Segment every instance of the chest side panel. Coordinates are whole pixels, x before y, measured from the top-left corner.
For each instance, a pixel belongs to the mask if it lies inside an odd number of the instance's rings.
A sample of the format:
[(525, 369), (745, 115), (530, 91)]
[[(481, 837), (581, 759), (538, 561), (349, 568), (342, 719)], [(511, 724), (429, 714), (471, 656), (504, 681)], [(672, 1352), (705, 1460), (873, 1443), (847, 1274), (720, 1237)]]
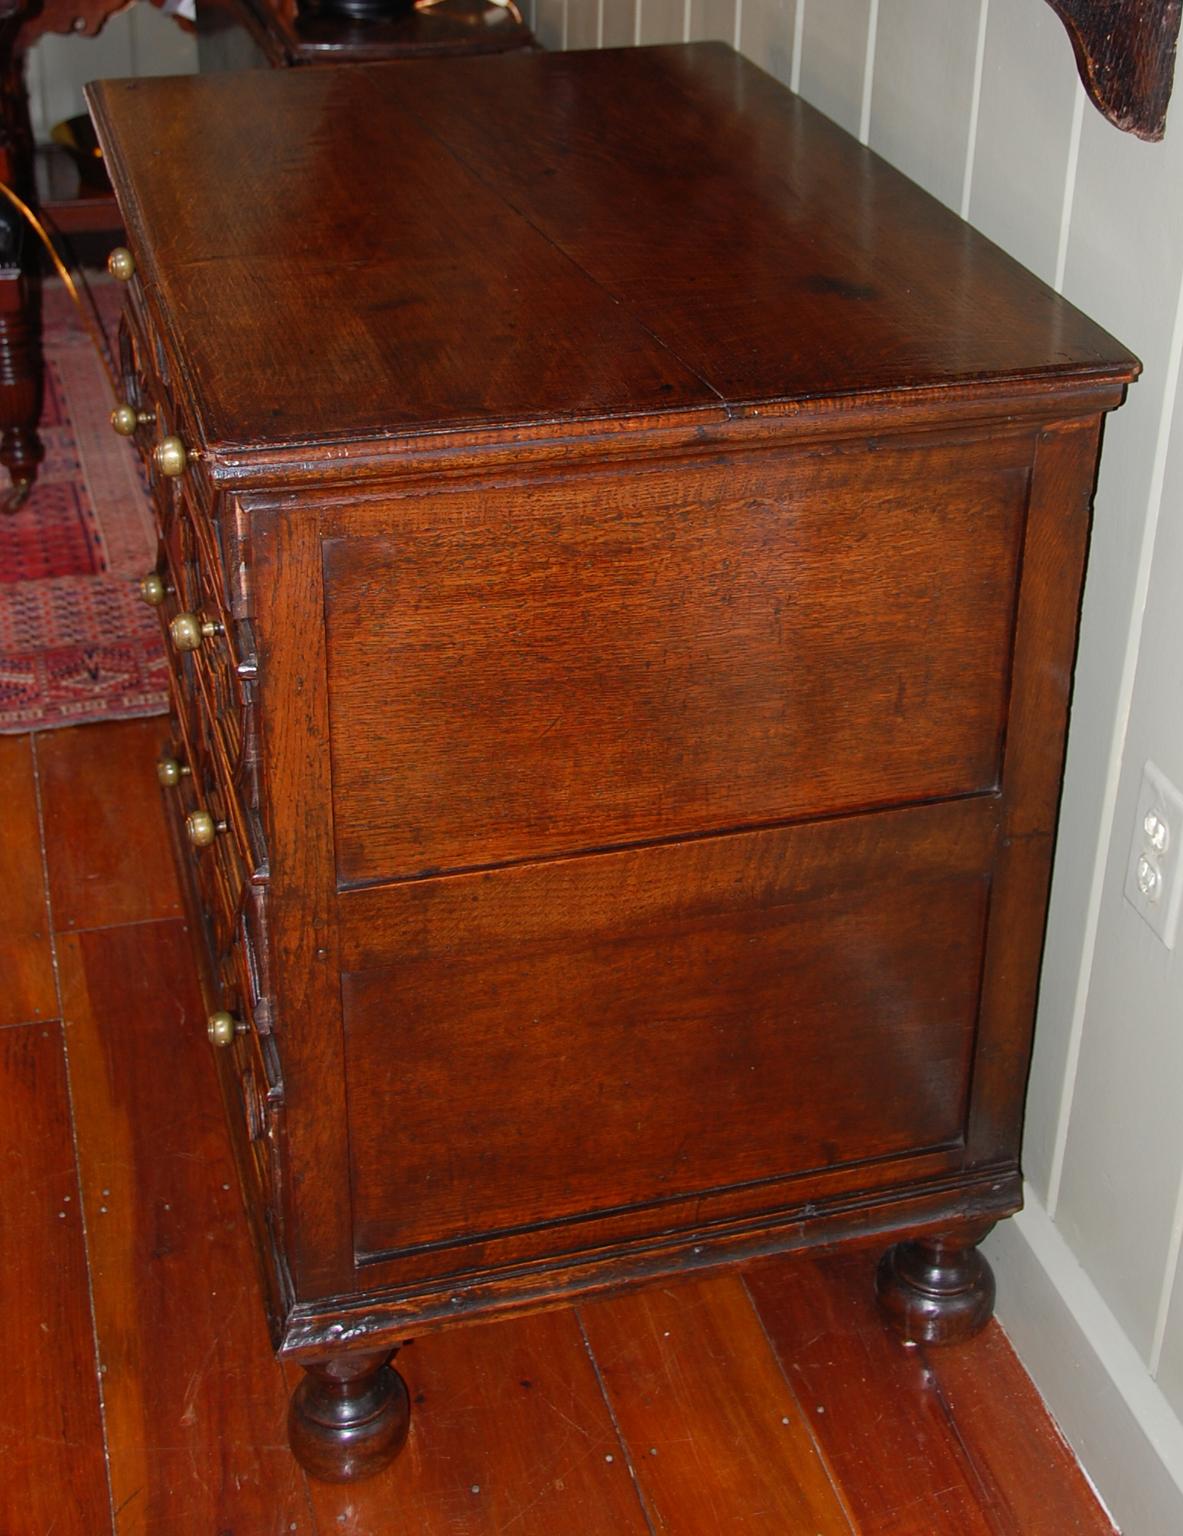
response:
[(722, 465), (410, 501), (392, 506), (388, 532), (325, 541), (324, 577), (338, 881), (345, 887), (988, 790), (996, 785), (1007, 699), (1015, 590), (1029, 475), (1021, 442), (970, 442), (730, 462)]
[[(631, 1212), (633, 1231), (661, 1231), (673, 1206), (699, 1196), (701, 1207), (678, 1220), (706, 1219), (710, 1202), (749, 1214), (785, 1204), (785, 1184), (853, 1164), (886, 1161), (957, 1143), (962, 1133), (977, 1012), (996, 800), (990, 798), (348, 893), (341, 898), (345, 974), (342, 983), (356, 1247), (361, 1255), (470, 1244), (550, 1226), (550, 1247), (582, 1241), (553, 1227)], [(863, 1173), (867, 1183), (891, 1183), (890, 1169)]]

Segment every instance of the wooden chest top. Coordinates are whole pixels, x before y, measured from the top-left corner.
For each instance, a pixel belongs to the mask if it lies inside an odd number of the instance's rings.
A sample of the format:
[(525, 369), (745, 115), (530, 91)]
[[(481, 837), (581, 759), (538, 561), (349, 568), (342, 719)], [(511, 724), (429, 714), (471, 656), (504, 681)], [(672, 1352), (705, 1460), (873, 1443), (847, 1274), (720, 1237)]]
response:
[(1128, 378), (1136, 365), (1123, 347), (959, 219), (729, 48), (696, 46), (105, 83), (93, 88), (92, 105), (148, 296), (155, 291), (204, 448), (260, 457), (277, 448), (617, 418), (636, 422), (674, 414), (706, 421), (899, 392), (923, 399), (988, 386)]

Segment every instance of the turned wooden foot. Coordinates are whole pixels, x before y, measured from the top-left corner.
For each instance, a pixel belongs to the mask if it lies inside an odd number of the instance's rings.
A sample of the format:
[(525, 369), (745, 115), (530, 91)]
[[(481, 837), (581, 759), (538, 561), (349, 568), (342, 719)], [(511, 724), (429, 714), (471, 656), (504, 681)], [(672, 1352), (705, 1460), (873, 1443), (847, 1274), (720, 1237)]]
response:
[(13, 489), (1, 504), (5, 510), (14, 510), (30, 491), (45, 452), (36, 432), (42, 401), (42, 376), (39, 337), (40, 330), (39, 297), (36, 287), (13, 262), (19, 257), (23, 236), (8, 222), (0, 231), (0, 463), (8, 472)]
[(305, 1366), (306, 1375), (291, 1396), (288, 1425), (290, 1446), (299, 1463), (312, 1476), (328, 1482), (355, 1482), (379, 1473), (395, 1458), (405, 1442), (409, 1426), (409, 1396), (403, 1379), (389, 1363), (390, 1353), (374, 1355), (343, 1356)]
[(886, 1251), (876, 1273), (876, 1293), (882, 1313), (897, 1334), (907, 1343), (942, 1344), (967, 1340), (983, 1328), (994, 1312), (995, 1280), (989, 1264), (975, 1246), (990, 1231), (990, 1225), (954, 1234), (901, 1242)]

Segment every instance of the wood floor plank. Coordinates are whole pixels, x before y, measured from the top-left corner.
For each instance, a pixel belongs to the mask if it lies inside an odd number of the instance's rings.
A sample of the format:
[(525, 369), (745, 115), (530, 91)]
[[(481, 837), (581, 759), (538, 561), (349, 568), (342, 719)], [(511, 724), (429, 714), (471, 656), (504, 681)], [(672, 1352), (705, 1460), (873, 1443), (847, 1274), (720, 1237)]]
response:
[(5, 811), (5, 833), (0, 842), (0, 978), (0, 1026), (57, 1017), (57, 1008), (35, 789), (33, 748), (30, 736), (0, 736), (0, 801)]
[(854, 1529), (792, 1391), (780, 1369), (740, 1279), (734, 1274), (708, 1280), (689, 1281), (585, 1305), (580, 1311), (590, 1346), (631, 1459), (654, 1529), (683, 1536), (714, 1536), (732, 1530), (778, 1536), (797, 1531), (813, 1536), (847, 1536)]
[(566, 1536), (648, 1536), (648, 1526), (574, 1313), (563, 1310), (430, 1335), (407, 1347), (397, 1358), (412, 1399), (412, 1427), (408, 1444), (395, 1465), (373, 1480), (347, 1489), (309, 1482), (321, 1530), (339, 1536)]
[(1021, 1536), (1014, 1526), (983, 1503), (984, 1488), (952, 1430), (922, 1353), (899, 1344), (881, 1324), (873, 1298), (874, 1255), (858, 1254), (846, 1257), (796, 1255), (752, 1265), (746, 1273), (747, 1286), (790, 1380), (852, 1508), (860, 1536)]
[(69, 934), (59, 941), (84, 1199), (88, 1220), (114, 1502), (119, 1536), (205, 1536), (226, 1532), (270, 1536), (314, 1530), (304, 1483), (286, 1445), (286, 1386), (270, 1347), (190, 956), (189, 935), (179, 920)]
[(1026, 1536), (1116, 1536), (1115, 1529), (1101, 1508), (1071, 1450), (1061, 1436), (1000, 1326), (992, 1322), (978, 1339), (963, 1347), (924, 1350), (925, 1358), (943, 1396), (951, 1422), (995, 1506), (1005, 1509), (1014, 1527)]
[(111, 1531), (111, 1513), (104, 1465), (102, 1429), (82, 1226), (60, 1029), (55, 1025), (12, 1028), (0, 1033), (0, 1229), (4, 1259), (0, 1266), (0, 1307), (6, 1338), (0, 1384), (0, 1532), (92, 1536)]
[(168, 729), (165, 719), (156, 718), (97, 726), (85, 726), (40, 734), (36, 739), (46, 834), (46, 846), (54, 923), (59, 933), (177, 915), (182, 907), (169, 843), (158, 808), (160, 793), (154, 768)]

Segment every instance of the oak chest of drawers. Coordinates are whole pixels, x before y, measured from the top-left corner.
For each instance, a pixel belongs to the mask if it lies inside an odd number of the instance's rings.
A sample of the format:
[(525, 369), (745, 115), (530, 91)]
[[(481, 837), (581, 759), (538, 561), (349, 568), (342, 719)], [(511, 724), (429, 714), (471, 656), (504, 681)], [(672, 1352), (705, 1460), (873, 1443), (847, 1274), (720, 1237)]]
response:
[(970, 1331), (989, 1315), (993, 1282), (973, 1243), (1020, 1202), (1018, 1154), (1087, 528), (1102, 417), (1138, 370), (1124, 349), (925, 195), (726, 48), (701, 46), (99, 85), (91, 101), (129, 232), (122, 414), (148, 462), (162, 543), (146, 596), (159, 602), (175, 660), (175, 753), (161, 767), (202, 932), (211, 1026), (277, 1347), (308, 1368), (292, 1406), (293, 1447), (314, 1472), (342, 1478), (376, 1470), (406, 1435), (406, 1395), (387, 1357), (400, 1340), (440, 1326), (813, 1242), (880, 1241), (880, 1299), (900, 1329), (934, 1340)]

